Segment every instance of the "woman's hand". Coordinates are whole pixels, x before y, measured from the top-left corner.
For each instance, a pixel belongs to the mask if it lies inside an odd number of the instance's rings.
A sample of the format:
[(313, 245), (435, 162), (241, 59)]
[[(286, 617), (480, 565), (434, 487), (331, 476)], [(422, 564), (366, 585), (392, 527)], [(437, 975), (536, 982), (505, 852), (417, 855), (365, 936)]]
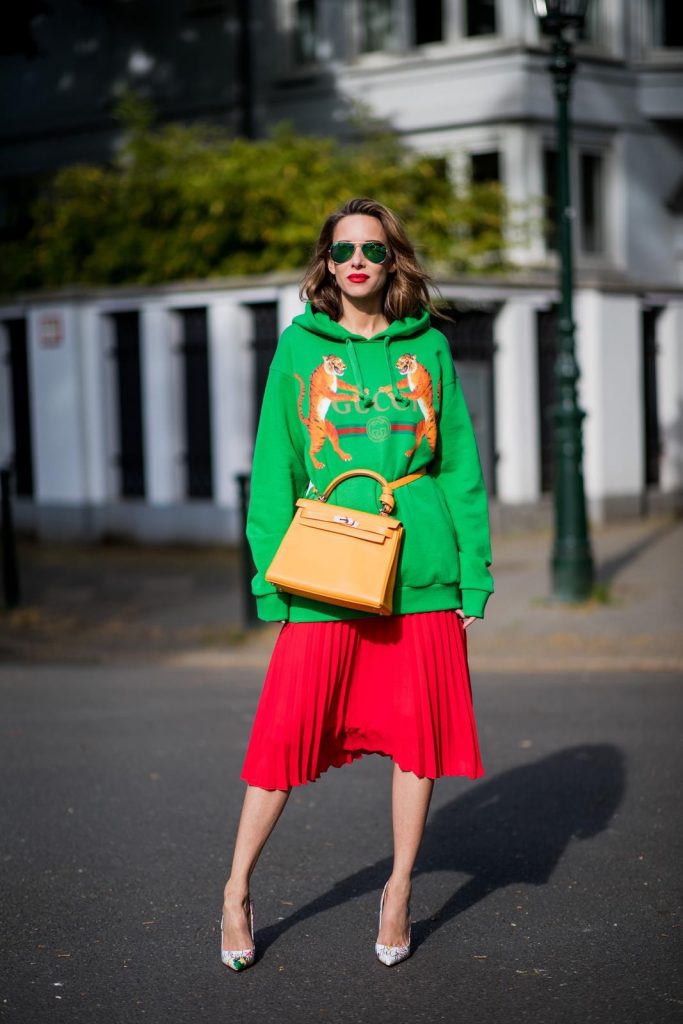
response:
[(472, 623), (476, 621), (476, 616), (465, 617), (463, 610), (459, 608), (455, 610), (457, 614), (463, 621), (463, 626), (466, 630)]

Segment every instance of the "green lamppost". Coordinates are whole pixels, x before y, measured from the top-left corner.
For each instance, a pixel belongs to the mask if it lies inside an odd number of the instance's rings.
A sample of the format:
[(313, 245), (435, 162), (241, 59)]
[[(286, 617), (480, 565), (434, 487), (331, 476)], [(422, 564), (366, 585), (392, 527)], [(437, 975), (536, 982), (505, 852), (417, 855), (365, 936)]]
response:
[(572, 53), (572, 45), (566, 34), (569, 29), (582, 27), (589, 0), (531, 0), (543, 32), (553, 38), (553, 48), (549, 68), (553, 76), (557, 106), (558, 184), (557, 197), (560, 267), (560, 301), (555, 368), (555, 401), (553, 411), (554, 437), (554, 496), (555, 532), (552, 559), (552, 585), (554, 598), (564, 601), (579, 601), (590, 593), (593, 582), (593, 566), (588, 530), (582, 468), (582, 421), (584, 414), (578, 407), (577, 392), (578, 368), (575, 352), (573, 305), (572, 209), (570, 195), (569, 150), (569, 109), (571, 78), (576, 65)]

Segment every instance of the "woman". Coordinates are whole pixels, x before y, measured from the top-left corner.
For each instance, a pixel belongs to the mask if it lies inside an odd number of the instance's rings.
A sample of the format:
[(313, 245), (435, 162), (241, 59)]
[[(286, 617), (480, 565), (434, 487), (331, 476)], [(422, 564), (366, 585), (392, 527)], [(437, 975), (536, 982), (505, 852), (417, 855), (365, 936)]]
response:
[[(492, 588), (487, 502), (473, 430), (445, 336), (430, 326), (431, 303), (425, 275), (398, 219), (389, 209), (369, 199), (353, 199), (326, 220), (302, 286), (308, 308), (283, 332), (270, 371), (255, 445), (247, 532), (258, 571), (253, 583), (260, 619), (284, 622), (272, 655), (241, 776), (248, 784), (238, 830), (231, 873), (224, 890), (221, 951), (223, 962), (236, 971), (251, 965), (255, 956), (249, 882), (256, 863), (293, 787), (316, 780), (322, 772), (374, 751), (394, 760), (392, 797), (394, 846), (393, 870), (381, 897), (376, 955), (389, 966), (409, 956), (411, 875), (424, 830), (434, 779), (444, 775), (483, 775), (471, 702), (464, 630), (482, 614)], [(374, 616), (281, 593), (265, 580), (266, 571), (290, 523), (297, 497), (318, 493), (339, 473), (352, 468), (373, 469), (391, 481), (422, 470), (420, 478), (396, 490), (396, 514), (405, 528), (391, 617)], [(333, 502), (365, 511), (377, 512), (378, 484), (365, 476), (344, 481), (334, 493)]]

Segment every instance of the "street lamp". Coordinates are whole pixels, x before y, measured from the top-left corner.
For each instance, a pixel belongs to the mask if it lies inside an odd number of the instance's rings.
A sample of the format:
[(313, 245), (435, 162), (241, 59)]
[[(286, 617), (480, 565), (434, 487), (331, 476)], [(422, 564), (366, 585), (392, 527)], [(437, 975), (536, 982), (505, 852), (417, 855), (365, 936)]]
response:
[(560, 304), (557, 332), (557, 352), (554, 371), (556, 395), (553, 410), (554, 436), (554, 485), (555, 534), (552, 558), (552, 585), (554, 598), (564, 601), (578, 601), (589, 595), (593, 584), (593, 566), (587, 522), (582, 467), (582, 421), (584, 414), (578, 407), (577, 394), (578, 367), (575, 354), (573, 302), (572, 208), (570, 198), (569, 155), (569, 106), (571, 78), (575, 68), (571, 42), (564, 33), (570, 28), (581, 28), (585, 19), (588, 0), (532, 0), (534, 10), (543, 32), (553, 38), (552, 58), (549, 67), (553, 76), (557, 106), (558, 188), (557, 192), (560, 268)]

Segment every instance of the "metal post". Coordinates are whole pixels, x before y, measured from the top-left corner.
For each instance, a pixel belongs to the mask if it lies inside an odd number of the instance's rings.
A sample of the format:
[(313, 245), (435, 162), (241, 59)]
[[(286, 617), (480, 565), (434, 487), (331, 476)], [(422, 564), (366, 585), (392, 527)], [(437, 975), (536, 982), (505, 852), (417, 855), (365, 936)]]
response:
[(554, 433), (554, 490), (555, 536), (552, 557), (552, 582), (553, 596), (562, 601), (579, 601), (590, 593), (593, 583), (593, 563), (588, 532), (582, 466), (582, 421), (585, 414), (578, 408), (577, 383), (579, 372), (575, 354), (575, 326), (573, 318), (573, 276), (572, 221), (574, 214), (571, 206), (569, 160), (569, 107), (571, 79), (575, 66), (570, 44), (561, 31), (554, 38), (552, 59), (550, 67), (554, 80), (557, 106), (558, 158), (558, 200), (561, 299), (558, 323), (557, 352), (555, 367), (556, 398), (553, 411)]
[(239, 488), (241, 533), (240, 541), (241, 545), (241, 564), (242, 604), (245, 628), (251, 628), (258, 623), (256, 600), (251, 589), (251, 580), (256, 571), (247, 539), (246, 528), (250, 478), (249, 474), (236, 474), (236, 480)]
[(5, 604), (8, 609), (17, 608), (20, 603), (20, 589), (18, 563), (12, 513), (10, 486), (11, 473), (9, 468), (3, 468), (0, 472), (0, 481), (2, 522), (3, 585)]

